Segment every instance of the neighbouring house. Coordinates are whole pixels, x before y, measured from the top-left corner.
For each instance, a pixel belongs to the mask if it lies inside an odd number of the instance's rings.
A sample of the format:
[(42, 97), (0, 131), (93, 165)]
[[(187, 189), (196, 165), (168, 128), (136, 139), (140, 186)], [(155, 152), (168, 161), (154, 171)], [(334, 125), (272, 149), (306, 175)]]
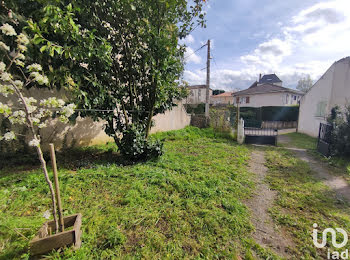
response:
[(211, 100), (210, 103), (214, 105), (230, 105), (234, 103), (234, 99), (233, 94), (236, 92), (225, 92), (220, 94), (211, 96)]
[(315, 137), (318, 137), (319, 127), (320, 123), (325, 123), (333, 107), (338, 106), (343, 108), (347, 105), (350, 105), (350, 57), (346, 57), (334, 63), (312, 87), (304, 96), (301, 100), (300, 105), (300, 109), (298, 131)]
[[(189, 92), (189, 94), (187, 98), (186, 99), (186, 103), (189, 104), (198, 104), (205, 103), (206, 101), (206, 85), (195, 85), (191, 86), (188, 86)], [(209, 100), (210, 100), (213, 94), (213, 91), (210, 87), (209, 92)]]
[(259, 81), (254, 82), (250, 87), (244, 90), (233, 93), (234, 100), (234, 104), (239, 103), (241, 107), (252, 107), (275, 106), (287, 106), (298, 105), (299, 102), (303, 95), (303, 93), (297, 90), (282, 87), (282, 81), (274, 74), (269, 74), (259, 78)]

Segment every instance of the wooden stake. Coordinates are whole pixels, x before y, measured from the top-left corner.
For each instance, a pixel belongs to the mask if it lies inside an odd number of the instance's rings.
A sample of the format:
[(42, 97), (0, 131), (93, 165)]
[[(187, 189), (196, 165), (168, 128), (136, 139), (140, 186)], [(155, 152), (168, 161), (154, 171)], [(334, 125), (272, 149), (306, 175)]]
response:
[(60, 232), (63, 232), (64, 230), (64, 223), (62, 211), (62, 207), (60, 193), (59, 185), (57, 168), (55, 152), (54, 148), (54, 144), (50, 143), (52, 144), (49, 144), (50, 148), (50, 153), (52, 165), (53, 170), (55, 187), (57, 204), (58, 204), (58, 210), (59, 224)]

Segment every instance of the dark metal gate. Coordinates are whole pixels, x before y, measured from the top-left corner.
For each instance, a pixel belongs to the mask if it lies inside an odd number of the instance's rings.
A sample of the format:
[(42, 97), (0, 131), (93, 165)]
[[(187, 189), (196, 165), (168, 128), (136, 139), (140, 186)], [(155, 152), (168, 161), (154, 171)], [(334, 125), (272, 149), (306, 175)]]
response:
[(329, 124), (320, 123), (318, 139), (317, 147), (317, 151), (321, 153), (323, 155), (327, 157), (330, 156), (331, 150), (330, 151), (331, 141), (331, 136), (333, 128), (333, 126)]
[(269, 129), (261, 128), (261, 121), (257, 121), (253, 120), (255, 121), (245, 121), (244, 133), (245, 135), (245, 143), (248, 144), (262, 144), (273, 145), (277, 145), (277, 141), (278, 131), (277, 129), (267, 128)]

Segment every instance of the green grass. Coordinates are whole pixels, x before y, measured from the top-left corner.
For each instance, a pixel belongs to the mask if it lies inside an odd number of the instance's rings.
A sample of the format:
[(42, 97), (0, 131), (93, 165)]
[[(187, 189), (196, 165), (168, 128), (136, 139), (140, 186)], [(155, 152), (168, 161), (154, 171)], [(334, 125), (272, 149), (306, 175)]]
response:
[[(183, 130), (157, 134), (154, 136), (165, 140), (165, 153), (159, 160), (127, 166), (121, 165), (113, 145), (77, 150), (58, 156), (59, 174), (64, 215), (81, 212), (83, 216), (83, 224), (82, 247), (76, 251), (69, 249), (50, 253), (47, 258), (76, 259), (92, 259), (131, 258), (160, 259), (205, 258), (210, 259), (223, 258), (234, 259), (238, 256), (249, 256), (254, 245), (250, 236), (252, 229), (247, 209), (241, 201), (249, 196), (253, 187), (247, 168), (250, 153), (246, 147), (236, 145), (228, 135), (215, 133), (211, 129), (201, 130), (197, 128), (189, 127)], [(0, 259), (11, 259), (28, 258), (28, 244), (44, 221), (43, 213), (51, 207), (47, 187), (40, 169), (25, 170), (25, 167), (15, 168), (8, 167), (0, 172)]]
[(293, 133), (295, 132), (286, 134), (290, 139), (291, 140), (290, 144), (294, 147), (302, 149), (312, 150), (316, 150), (317, 144), (317, 138), (312, 137), (305, 134), (299, 133)]
[(336, 175), (342, 175), (350, 182), (350, 158), (346, 158), (337, 156), (326, 158), (316, 151), (317, 145), (317, 138), (311, 137), (305, 134), (297, 133), (290, 133), (285, 135), (292, 141), (286, 146), (290, 146), (298, 148), (305, 149), (317, 159), (324, 162), (328, 163), (332, 170), (330, 171)]
[[(295, 259), (326, 259), (326, 249), (322, 250), (317, 250), (312, 241), (312, 231), (314, 222), (318, 224), (320, 230), (330, 227), (333, 228), (340, 227), (347, 231), (350, 230), (350, 209), (348, 205), (341, 201), (337, 200), (334, 192), (324, 185), (321, 181), (314, 178), (310, 169), (307, 163), (299, 159), (291, 152), (280, 150), (271, 150), (267, 152), (267, 161), (266, 165), (269, 169), (267, 180), (272, 188), (278, 192), (277, 199), (274, 206), (270, 211), (274, 221), (284, 228), (292, 237), (297, 249)], [(328, 236), (328, 247), (331, 243), (330, 236)]]

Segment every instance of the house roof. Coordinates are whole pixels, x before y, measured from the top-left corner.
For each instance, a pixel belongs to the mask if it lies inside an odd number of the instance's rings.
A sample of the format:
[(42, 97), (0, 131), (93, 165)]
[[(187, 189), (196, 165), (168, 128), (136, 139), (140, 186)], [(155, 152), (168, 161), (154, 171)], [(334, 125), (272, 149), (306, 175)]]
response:
[(276, 74), (268, 74), (264, 75), (259, 81), (258, 84), (266, 84), (264, 83), (272, 84), (282, 82), (278, 77)]
[(233, 93), (236, 93), (234, 92), (224, 92), (226, 93), (222, 93), (217, 95), (213, 95), (212, 98), (228, 97), (232, 97)]
[(292, 89), (287, 88), (272, 84), (263, 84), (259, 85), (257, 84), (259, 83), (255, 82), (247, 89), (234, 93), (233, 96), (249, 95), (256, 94), (274, 93), (279, 92), (287, 92), (297, 94), (303, 94), (302, 92)]

